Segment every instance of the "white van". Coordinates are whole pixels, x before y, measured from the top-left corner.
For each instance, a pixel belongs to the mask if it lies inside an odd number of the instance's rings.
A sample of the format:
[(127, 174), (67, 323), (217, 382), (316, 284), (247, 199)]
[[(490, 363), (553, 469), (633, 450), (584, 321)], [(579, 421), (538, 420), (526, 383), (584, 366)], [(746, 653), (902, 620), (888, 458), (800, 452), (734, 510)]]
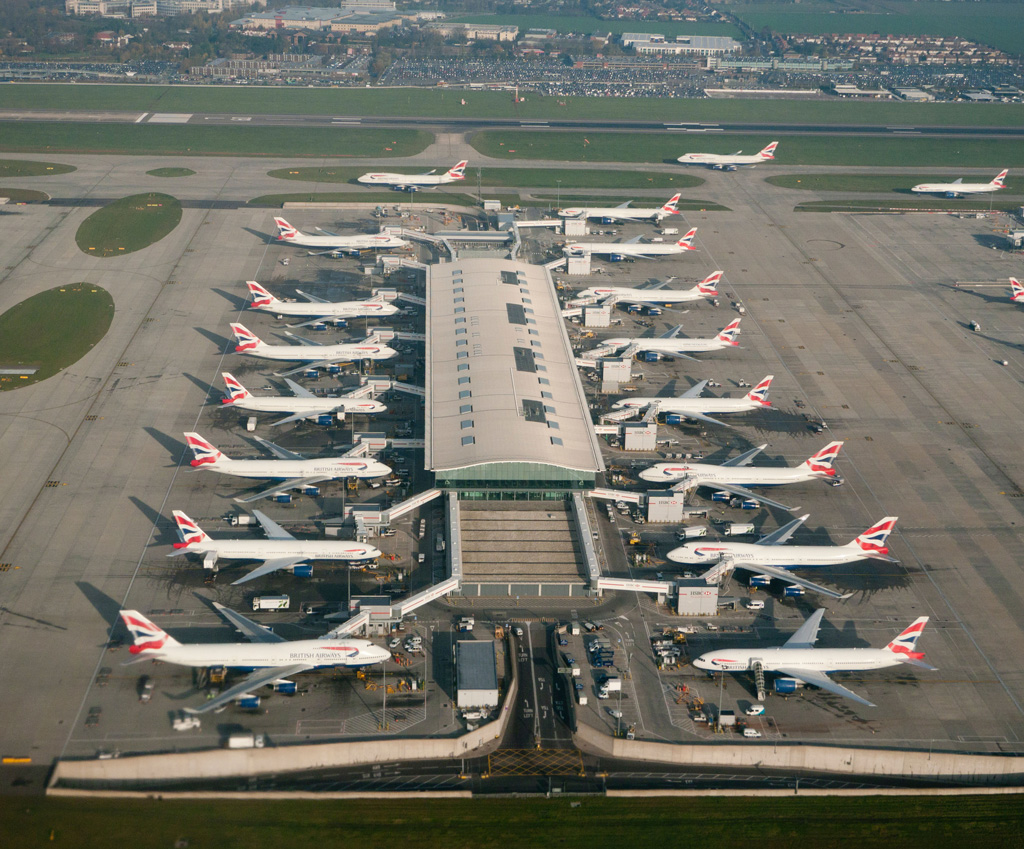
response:
[(764, 600), (758, 599), (751, 599), (747, 602), (746, 606), (748, 610), (755, 611), (763, 610), (765, 608), (765, 604)]
[(757, 730), (752, 728), (747, 727), (743, 729), (743, 736), (746, 738), (761, 738), (762, 736), (761, 732)]

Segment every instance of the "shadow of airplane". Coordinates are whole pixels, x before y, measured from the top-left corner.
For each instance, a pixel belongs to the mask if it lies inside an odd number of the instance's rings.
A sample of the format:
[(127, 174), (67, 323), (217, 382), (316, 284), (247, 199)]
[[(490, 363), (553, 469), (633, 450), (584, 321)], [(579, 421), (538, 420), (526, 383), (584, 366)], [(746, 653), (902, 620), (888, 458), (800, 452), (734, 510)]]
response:
[(219, 288), (213, 287), (211, 291), (225, 298), (231, 304), (233, 308), (242, 311), (249, 303), (249, 298), (232, 292), (229, 292)]
[(143, 428), (150, 436), (168, 451), (169, 459), (173, 464), (180, 464), (184, 462), (187, 457), (189, 449), (183, 441), (162, 432), (154, 428), (148, 426)]
[(108, 626), (108, 637), (112, 635), (121, 625), (119, 614), (122, 607), (121, 603), (103, 592), (90, 583), (79, 580), (76, 585)]
[(1006, 294), (994, 295), (979, 291), (966, 286), (962, 287), (951, 284), (937, 284), (942, 288), (949, 290), (953, 292), (962, 293), (979, 299), (988, 304), (1010, 303), (1009, 284), (1007, 284)]
[(219, 353), (231, 353), (235, 344), (232, 340), (201, 327), (195, 327), (196, 331), (219, 347)]

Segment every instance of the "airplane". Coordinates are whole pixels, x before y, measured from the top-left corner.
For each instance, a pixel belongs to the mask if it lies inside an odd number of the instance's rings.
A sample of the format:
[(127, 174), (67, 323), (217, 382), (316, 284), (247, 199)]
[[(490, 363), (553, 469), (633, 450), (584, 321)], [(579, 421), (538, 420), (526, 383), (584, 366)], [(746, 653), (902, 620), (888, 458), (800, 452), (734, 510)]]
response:
[(298, 577), (311, 577), (313, 567), (305, 564), (311, 560), (367, 561), (380, 557), (382, 552), (372, 545), (340, 540), (298, 540), (260, 511), (254, 509), (253, 514), (268, 536), (266, 540), (235, 539), (231, 540), (213, 540), (196, 523), (182, 511), (174, 510), (173, 514), (181, 541), (174, 544), (175, 551), (167, 556), (176, 557), (191, 554), (201, 555), (206, 569), (216, 569), (216, 560), (262, 560), (263, 564), (232, 583), (238, 585), (280, 570), (288, 570)]
[(681, 461), (655, 464), (638, 474), (641, 479), (651, 482), (674, 482), (672, 489), (676, 491), (707, 487), (788, 511), (797, 510), (750, 491), (749, 486), (763, 487), (805, 482), (816, 479), (829, 480), (834, 486), (843, 483), (833, 465), (843, 445), (841, 440), (829, 444), (796, 467), (754, 468), (747, 466), (768, 445), (761, 445), (718, 465)]
[(226, 456), (196, 432), (186, 432), (185, 439), (194, 456), (191, 466), (223, 474), (249, 478), (275, 479), (283, 482), (251, 496), (234, 499), (240, 503), (248, 503), (285, 493), (290, 489), (315, 490), (318, 483), (344, 478), (376, 478), (389, 475), (393, 469), (375, 460), (345, 455), (318, 459), (309, 459), (257, 437), (257, 441), (276, 456), (271, 460), (235, 460)]
[(289, 333), (285, 335), (301, 343), (297, 345), (268, 345), (241, 324), (232, 322), (230, 326), (237, 340), (236, 352), (263, 359), (300, 361), (305, 364), (277, 375), (286, 376), (311, 368), (327, 367), (342, 362), (357, 362), (364, 359), (383, 360), (397, 356), (397, 351), (385, 345), (373, 342), (374, 337), (370, 336), (361, 343), (345, 343), (330, 345), (323, 345)]
[(468, 165), (468, 160), (463, 160), (443, 174), (437, 176), (434, 170), (421, 174), (410, 175), (385, 172), (370, 172), (359, 177), (357, 181), (362, 184), (389, 186), (398, 191), (414, 191), (424, 187), (433, 187), (465, 180), (465, 170)]
[(1010, 300), (1015, 303), (1024, 304), (1024, 286), (1015, 277), (1010, 277), (1009, 279), (1011, 286), (1011, 296)]
[(739, 326), (741, 319), (737, 318), (713, 337), (704, 339), (681, 338), (676, 335), (681, 329), (681, 324), (674, 327), (657, 338), (612, 338), (603, 340), (599, 346), (582, 354), (584, 358), (606, 356), (609, 352), (618, 351), (620, 357), (631, 357), (635, 354), (643, 352), (667, 356), (678, 356), (688, 359), (687, 353), (708, 352), (739, 345), (735, 338), (740, 334)]
[(1008, 169), (1003, 169), (994, 179), (987, 183), (962, 183), (962, 177), (951, 183), (929, 183), (916, 185), (910, 191), (917, 193), (924, 193), (941, 194), (949, 198), (961, 197), (968, 194), (991, 193), (1005, 188), (1004, 180), (1008, 173)]
[(385, 662), (392, 656), (388, 650), (364, 639), (354, 639), (333, 631), (318, 639), (289, 641), (269, 629), (213, 601), (214, 609), (246, 637), (251, 643), (202, 643), (183, 645), (136, 610), (122, 610), (119, 614), (134, 640), (128, 651), (135, 657), (128, 664), (150, 660), (197, 668), (224, 667), (248, 671), (247, 677), (196, 708), (184, 708), (186, 713), (199, 714), (213, 711), (265, 685), (271, 685), (283, 692), (294, 691), (294, 683), (287, 680), (290, 676), (320, 668), (359, 667)]
[(623, 301), (640, 305), (654, 305), (680, 303), (699, 300), (703, 298), (716, 298), (720, 295), (717, 287), (723, 275), (723, 271), (717, 269), (695, 286), (686, 290), (666, 290), (662, 289), (671, 279), (658, 282), (648, 288), (600, 287), (590, 287), (577, 293), (569, 305), (597, 303), (604, 305), (611, 305)]
[(773, 141), (756, 154), (743, 156), (741, 150), (733, 154), (693, 153), (687, 153), (677, 159), (678, 162), (686, 165), (693, 164), (705, 165), (717, 170), (733, 171), (742, 166), (754, 166), (774, 159), (774, 153), (779, 143), (778, 141)]
[[(852, 700), (869, 707), (876, 706), (829, 678), (827, 672), (866, 671), (906, 664), (932, 671), (937, 669), (923, 661), (924, 653), (915, 651), (917, 641), (930, 617), (919, 617), (883, 648), (813, 648), (825, 609), (816, 610), (783, 646), (752, 649), (723, 649), (705, 653), (693, 661), (693, 667), (711, 672), (728, 672), (754, 670), (757, 663), (763, 672), (774, 672)], [(776, 692), (791, 692), (790, 688), (781, 688), (782, 680), (776, 682)]]
[(283, 301), (273, 295), (256, 281), (247, 281), (246, 284), (252, 297), (250, 308), (285, 316), (314, 316), (311, 320), (290, 326), (301, 327), (333, 320), (374, 316), (390, 316), (399, 312), (399, 308), (388, 302), (380, 295), (361, 301), (331, 302), (296, 289), (299, 295), (306, 299), (306, 302)]
[(388, 409), (383, 403), (366, 398), (349, 395), (323, 397), (317, 396), (290, 379), (284, 380), (294, 393), (294, 397), (278, 396), (254, 396), (231, 373), (221, 373), (228, 391), (222, 402), (251, 412), (289, 412), (293, 414), (274, 422), (273, 427), (299, 420), (338, 413), (353, 414), (374, 414), (384, 412)]
[(608, 224), (619, 222), (643, 221), (650, 220), (657, 222), (670, 215), (679, 215), (677, 205), (681, 197), (681, 193), (677, 193), (672, 198), (659, 208), (630, 208), (631, 201), (627, 201), (613, 208), (572, 207), (559, 210), (558, 215), (563, 218), (584, 219), (599, 219)]
[(842, 600), (853, 593), (841, 594), (791, 574), (790, 570), (796, 568), (834, 566), (869, 559), (898, 563), (888, 553), (885, 543), (899, 517), (887, 516), (845, 545), (835, 546), (814, 545), (787, 547), (782, 546), (808, 518), (807, 513), (754, 543), (740, 543), (728, 541), (718, 541), (707, 543), (688, 543), (674, 549), (666, 555), (670, 561), (690, 565), (708, 565), (712, 567), (702, 577), (709, 583), (714, 583), (735, 568), (741, 568), (752, 573), (752, 586), (766, 586), (773, 577)]
[(764, 378), (742, 398), (701, 398), (700, 394), (707, 385), (707, 380), (701, 381), (679, 396), (674, 398), (654, 397), (632, 397), (624, 399), (613, 404), (614, 409), (646, 409), (649, 417), (655, 416), (659, 413), (675, 414), (686, 418), (731, 427), (708, 414), (739, 413), (757, 409), (770, 408), (772, 404), (766, 400), (770, 385), (774, 376), (769, 375)]
[(326, 249), (311, 255), (338, 253), (358, 253), (361, 251), (407, 247), (409, 242), (388, 233), (381, 233), (366, 235), (353, 235), (345, 236), (321, 230), (325, 235), (314, 235), (303, 233), (280, 217), (273, 217), (278, 229), (277, 240), (301, 247), (313, 247)]
[(680, 254), (695, 250), (692, 243), (697, 231), (696, 227), (691, 229), (675, 243), (641, 243), (642, 236), (638, 236), (628, 241), (615, 243), (583, 242), (565, 244), (563, 251), (566, 256), (576, 257), (589, 255), (606, 256), (613, 262), (621, 261), (627, 258), (647, 258)]

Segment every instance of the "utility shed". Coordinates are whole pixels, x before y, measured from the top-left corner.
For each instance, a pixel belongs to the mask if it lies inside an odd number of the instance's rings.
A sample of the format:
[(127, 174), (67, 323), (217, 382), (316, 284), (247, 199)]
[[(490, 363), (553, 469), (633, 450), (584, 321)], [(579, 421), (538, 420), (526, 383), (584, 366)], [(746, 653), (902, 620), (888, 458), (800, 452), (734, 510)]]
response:
[(461, 640), (456, 643), (456, 661), (457, 705), (458, 709), (481, 708), (496, 708), (498, 704), (498, 691), (497, 668), (494, 641)]

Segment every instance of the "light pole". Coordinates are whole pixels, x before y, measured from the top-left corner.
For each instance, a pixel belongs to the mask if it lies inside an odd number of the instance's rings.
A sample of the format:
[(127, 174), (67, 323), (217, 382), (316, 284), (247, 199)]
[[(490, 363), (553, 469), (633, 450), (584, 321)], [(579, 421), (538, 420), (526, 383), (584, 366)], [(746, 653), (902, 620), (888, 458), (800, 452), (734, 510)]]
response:
[(560, 208), (560, 186), (561, 180), (557, 178), (556, 183), (556, 213)]

